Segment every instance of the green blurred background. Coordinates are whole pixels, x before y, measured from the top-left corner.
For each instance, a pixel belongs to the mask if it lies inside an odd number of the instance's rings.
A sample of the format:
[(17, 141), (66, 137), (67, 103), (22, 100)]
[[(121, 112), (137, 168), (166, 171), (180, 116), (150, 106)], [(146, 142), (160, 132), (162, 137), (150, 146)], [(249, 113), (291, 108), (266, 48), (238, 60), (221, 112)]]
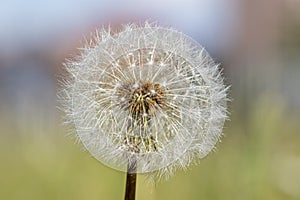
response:
[(233, 100), (229, 103), (230, 119), (225, 123), (224, 136), (214, 152), (201, 161), (199, 165), (190, 167), (186, 172), (180, 171), (168, 180), (159, 182), (155, 185), (149, 184), (145, 176), (138, 174), (137, 199), (154, 200), (164, 199), (215, 200), (261, 200), (293, 200), (300, 199), (300, 43), (300, 0), (201, 0), (132, 1), (85, 0), (77, 1), (63, 0), (43, 1), (31, 0), (26, 2), (18, 1), (0, 1), (0, 199), (17, 200), (51, 200), (55, 199), (90, 200), (123, 199), (124, 192), (125, 174), (106, 167), (93, 158), (78, 145), (62, 124), (61, 115), (57, 108), (56, 93), (58, 87), (59, 76), (65, 73), (61, 64), (65, 58), (78, 52), (76, 48), (82, 46), (81, 38), (97, 27), (110, 22), (115, 29), (125, 22), (140, 22), (149, 18), (163, 25), (171, 26), (189, 35), (199, 41), (223, 67), (227, 85), (231, 85), (230, 96)]

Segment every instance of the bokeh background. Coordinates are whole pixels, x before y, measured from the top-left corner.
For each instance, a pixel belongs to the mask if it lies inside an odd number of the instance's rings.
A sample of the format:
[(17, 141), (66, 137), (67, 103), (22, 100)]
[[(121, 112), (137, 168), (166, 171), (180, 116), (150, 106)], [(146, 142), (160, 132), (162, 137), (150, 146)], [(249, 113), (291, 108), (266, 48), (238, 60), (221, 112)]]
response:
[(94, 159), (69, 137), (60, 120), (61, 113), (57, 110), (56, 92), (58, 88), (58, 77), (64, 72), (62, 62), (71, 55), (78, 53), (77, 47), (83, 46), (82, 38), (96, 28), (109, 23), (114, 27), (127, 22), (142, 22), (146, 19), (157, 22), (161, 25), (171, 26), (191, 36), (204, 46), (214, 59), (222, 64), (226, 78), (226, 84), (231, 85), (230, 96), (233, 100), (229, 105), (230, 120), (226, 122), (224, 130), (225, 135), (217, 146), (217, 150), (201, 161), (200, 165), (191, 167), (186, 173), (181, 171), (167, 181), (160, 182), (155, 185), (149, 184), (144, 176), (138, 175), (137, 199), (154, 200), (167, 199), (210, 200), (293, 200), (300, 199), (300, 0), (163, 0), (130, 0), (126, 1), (116, 0), (55, 0), (49, 1), (27, 0), (0, 0), (0, 200), (54, 200), (76, 200), (123, 199), (125, 174), (106, 167)]

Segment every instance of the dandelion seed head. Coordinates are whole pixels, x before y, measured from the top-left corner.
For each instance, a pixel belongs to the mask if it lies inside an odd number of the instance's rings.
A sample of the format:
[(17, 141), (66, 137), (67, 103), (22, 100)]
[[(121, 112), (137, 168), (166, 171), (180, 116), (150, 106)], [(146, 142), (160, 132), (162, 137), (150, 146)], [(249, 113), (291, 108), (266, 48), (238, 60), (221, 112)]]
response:
[(127, 162), (133, 162), (131, 155), (135, 156), (137, 173), (146, 173), (158, 170), (159, 174), (167, 177), (173, 173), (179, 168), (186, 169), (194, 160), (203, 158), (212, 150), (222, 134), (223, 123), (226, 118), (226, 91), (219, 67), (210, 57), (203, 47), (187, 36), (177, 31), (146, 23), (142, 28), (135, 25), (126, 25), (118, 34), (104, 28), (97, 31), (93, 39), (78, 58), (65, 64), (71, 78), (63, 84), (63, 94), (61, 98), (68, 121), (75, 126), (76, 134), (84, 146), (96, 159), (109, 166), (118, 170), (127, 171)]

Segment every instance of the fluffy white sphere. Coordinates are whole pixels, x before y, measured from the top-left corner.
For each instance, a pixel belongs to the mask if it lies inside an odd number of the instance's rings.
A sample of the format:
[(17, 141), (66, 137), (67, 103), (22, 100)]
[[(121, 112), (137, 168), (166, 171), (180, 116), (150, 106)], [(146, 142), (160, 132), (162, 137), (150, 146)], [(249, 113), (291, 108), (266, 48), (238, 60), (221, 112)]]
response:
[(66, 63), (66, 68), (71, 76), (63, 84), (63, 94), (61, 98), (68, 121), (73, 124), (76, 130), (76, 134), (86, 149), (97, 159), (106, 165), (119, 170), (131, 173), (146, 173), (158, 170), (162, 174), (167, 176), (173, 173), (177, 168), (187, 168), (195, 158), (203, 158), (213, 149), (221, 134), (226, 114), (226, 89), (218, 66), (210, 57), (203, 47), (186, 35), (171, 29), (145, 23), (142, 28), (135, 25), (126, 25), (119, 33), (113, 33), (108, 29), (103, 28), (95, 33), (92, 42), (86, 46), (79, 57)]

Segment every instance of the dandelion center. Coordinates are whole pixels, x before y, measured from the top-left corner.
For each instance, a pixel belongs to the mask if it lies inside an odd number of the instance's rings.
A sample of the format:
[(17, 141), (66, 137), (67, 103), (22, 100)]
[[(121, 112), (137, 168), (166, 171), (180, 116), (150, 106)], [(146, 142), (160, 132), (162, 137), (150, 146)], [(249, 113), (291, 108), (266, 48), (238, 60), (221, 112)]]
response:
[(157, 83), (152, 83), (148, 81), (142, 83), (135, 83), (130, 88), (130, 84), (126, 84), (122, 86), (119, 90), (119, 94), (123, 102), (121, 100), (121, 107), (126, 110), (128, 110), (132, 118), (141, 122), (146, 122), (148, 117), (155, 114), (158, 109), (162, 109), (166, 103), (166, 98), (164, 89)]

